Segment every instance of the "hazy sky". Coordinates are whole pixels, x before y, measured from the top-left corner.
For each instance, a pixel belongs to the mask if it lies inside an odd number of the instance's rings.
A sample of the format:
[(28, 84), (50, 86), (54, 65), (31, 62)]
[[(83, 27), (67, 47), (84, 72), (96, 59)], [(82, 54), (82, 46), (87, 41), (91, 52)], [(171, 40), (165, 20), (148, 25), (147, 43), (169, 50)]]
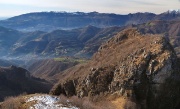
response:
[(161, 13), (166, 11), (170, 9), (180, 9), (180, 0), (0, 0), (0, 17), (5, 16), (12, 16), (21, 14), (26, 13), (32, 12), (51, 11), (61, 11), (74, 12), (78, 11), (85, 12), (90, 12), (95, 11), (100, 12), (124, 14), (130, 13), (141, 12), (146, 12)]

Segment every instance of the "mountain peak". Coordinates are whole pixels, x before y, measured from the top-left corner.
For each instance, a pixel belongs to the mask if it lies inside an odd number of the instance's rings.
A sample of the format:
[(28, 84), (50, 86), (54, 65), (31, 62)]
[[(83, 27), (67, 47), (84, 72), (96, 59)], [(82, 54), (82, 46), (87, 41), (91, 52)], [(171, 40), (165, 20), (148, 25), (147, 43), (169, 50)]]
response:
[(166, 12), (168, 14), (180, 14), (180, 9), (175, 10), (171, 9)]

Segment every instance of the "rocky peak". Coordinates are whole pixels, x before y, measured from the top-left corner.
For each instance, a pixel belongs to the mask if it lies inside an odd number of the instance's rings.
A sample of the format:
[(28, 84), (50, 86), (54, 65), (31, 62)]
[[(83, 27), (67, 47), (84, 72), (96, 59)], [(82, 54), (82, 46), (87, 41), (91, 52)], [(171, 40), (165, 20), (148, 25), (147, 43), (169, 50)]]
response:
[[(70, 70), (67, 75), (65, 79), (55, 86), (52, 91), (53, 94), (58, 94), (63, 93), (66, 95), (78, 95), (79, 97), (99, 95), (101, 93), (117, 94), (120, 96), (136, 99), (140, 104), (144, 108), (150, 104), (151, 102), (156, 100), (158, 95), (162, 90), (162, 85), (166, 83), (166, 80), (172, 76), (177, 70), (177, 57), (173, 49), (169, 43), (166, 39), (159, 35), (146, 34), (142, 34), (135, 29), (128, 29), (119, 33), (112, 38), (101, 46), (98, 51), (93, 57), (91, 61), (85, 65), (80, 66)], [(152, 108), (155, 104), (152, 104)]]
[(171, 14), (180, 14), (180, 9), (174, 10), (170, 9), (172, 10), (168, 10), (167, 12), (164, 13)]

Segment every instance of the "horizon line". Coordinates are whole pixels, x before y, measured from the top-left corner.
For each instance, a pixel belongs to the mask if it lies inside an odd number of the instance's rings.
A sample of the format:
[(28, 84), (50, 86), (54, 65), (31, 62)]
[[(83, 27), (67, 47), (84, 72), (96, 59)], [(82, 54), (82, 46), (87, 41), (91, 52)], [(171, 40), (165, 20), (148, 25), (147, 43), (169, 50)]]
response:
[(0, 16), (0, 19), (4, 19), (3, 18), (5, 19), (18, 16), (32, 13), (41, 13), (45, 12), (50, 13), (50, 12), (59, 13), (64, 13), (62, 12), (67, 13), (79, 13), (77, 12), (82, 13), (93, 13), (94, 12), (102, 14), (109, 14), (124, 15), (132, 14), (141, 13), (149, 13), (158, 15), (169, 11), (172, 10), (178, 10), (176, 9), (170, 9), (166, 11), (161, 13), (147, 12), (134, 12), (130, 13), (132, 12), (126, 14), (120, 13), (115, 13), (111, 12), (113, 13), (109, 12), (105, 12), (91, 11), (87, 12), (79, 11), (35, 11), (24, 13), (19, 14), (10, 16)]

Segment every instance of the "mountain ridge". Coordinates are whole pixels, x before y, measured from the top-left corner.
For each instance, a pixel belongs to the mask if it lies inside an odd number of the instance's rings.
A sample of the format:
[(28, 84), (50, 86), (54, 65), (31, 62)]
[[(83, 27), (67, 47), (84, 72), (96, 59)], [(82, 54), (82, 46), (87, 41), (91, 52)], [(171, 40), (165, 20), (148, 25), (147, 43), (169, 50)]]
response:
[[(115, 95), (120, 98), (123, 97), (124, 99), (136, 102), (137, 106), (139, 105), (139, 108), (156, 109), (169, 109), (173, 106), (178, 108), (180, 102), (178, 99), (176, 103), (170, 100), (179, 98), (178, 89), (179, 79), (180, 75), (178, 71), (178, 60), (175, 52), (169, 42), (163, 37), (159, 35), (143, 34), (139, 33), (137, 29), (126, 29), (116, 35), (108, 41), (102, 45), (92, 58), (88, 63), (76, 66), (64, 72), (60, 77), (59, 83), (58, 83), (52, 88), (51, 93), (57, 95), (63, 94), (67, 96), (71, 96), (75, 95), (81, 97), (91, 97), (101, 95)], [(170, 85), (177, 90), (166, 89), (168, 88), (164, 88)], [(171, 98), (172, 94), (178, 95)], [(171, 82), (166, 82), (169, 78)], [(169, 94), (167, 93), (172, 92)]]
[(44, 57), (48, 56), (49, 57), (54, 56), (52, 57), (59, 56), (84, 56), (91, 57), (92, 55), (98, 48), (101, 44), (113, 35), (118, 31), (122, 29), (123, 28), (118, 27), (100, 28), (89, 25), (85, 27), (76, 29), (68, 30), (57, 30), (50, 32), (37, 31), (31, 32), (22, 32), (7, 28), (2, 27), (2, 30), (0, 27), (0, 31), (4, 34), (0, 34), (1, 38), (0, 39), (2, 43), (0, 43), (2, 47), (2, 49), (0, 49), (1, 53), (5, 53), (0, 56), (13, 57), (18, 57), (24, 55), (31, 55)]
[(59, 29), (68, 29), (81, 28), (88, 25), (91, 25), (102, 28), (106, 27), (117, 26), (124, 26), (130, 24), (139, 24), (147, 22), (153, 20), (171, 20), (176, 19), (180, 17), (180, 13), (179, 13), (175, 11), (169, 11), (159, 14), (148, 13), (148, 12), (143, 13), (139, 12), (135, 13), (130, 13), (125, 15), (110, 13), (105, 13), (91, 12), (87, 13), (81, 12), (56, 12), (50, 11), (52, 12), (37, 12), (24, 14), (10, 18), (5, 20), (1, 20), (0, 22), (0, 26), (4, 26), (4, 27), (16, 29), (22, 31), (33, 31), (37, 30), (46, 31), (51, 31)]
[[(88, 13), (78, 12), (74, 13), (60, 12), (40, 12), (38, 13), (31, 13), (25, 14), (18, 16), (13, 17), (3, 21), (4, 20), (0, 21), (0, 26), (2, 26), (19, 30), (28, 31), (40, 30), (45, 31), (60, 29), (67, 29), (80, 28), (89, 25), (91, 25), (99, 27), (121, 26), (125, 25), (128, 19), (129, 20), (134, 20), (130, 22), (136, 23), (140, 23), (148, 21), (150, 19), (155, 16), (155, 14), (149, 13), (138, 13), (126, 15), (113, 14), (93, 12)], [(137, 19), (140, 17), (142, 16), (142, 19), (140, 20)], [(148, 19), (145, 17), (143, 16), (147, 16), (148, 14)]]
[(0, 96), (0, 101), (2, 101), (5, 97), (18, 95), (24, 93), (24, 92), (29, 93), (36, 93), (41, 92), (48, 93), (48, 92), (52, 86), (50, 83), (42, 79), (36, 78), (30, 75), (30, 72), (25, 69), (21, 68), (22, 67), (18, 67), (11, 65), (13, 66), (7, 67), (0, 67), (0, 90), (1, 95)]

